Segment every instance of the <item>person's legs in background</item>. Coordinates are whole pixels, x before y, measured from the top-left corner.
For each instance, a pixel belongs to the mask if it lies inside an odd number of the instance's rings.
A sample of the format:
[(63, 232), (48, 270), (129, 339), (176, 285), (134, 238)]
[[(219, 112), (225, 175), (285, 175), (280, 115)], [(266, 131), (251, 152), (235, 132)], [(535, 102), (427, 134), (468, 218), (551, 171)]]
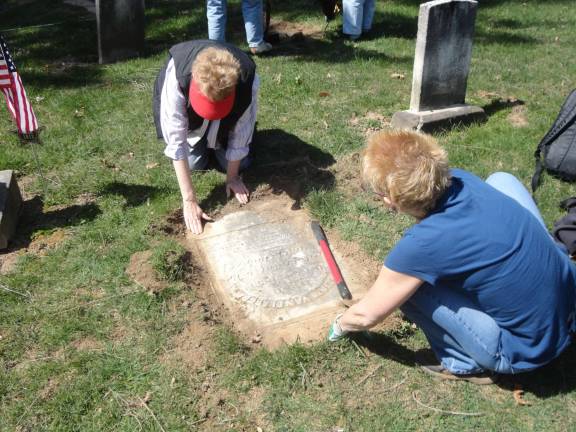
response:
[(471, 299), (464, 295), (448, 288), (423, 284), (409, 300), (400, 308), (405, 315), (422, 329), (434, 352), (444, 368), (456, 375), (465, 375), (481, 373), (487, 370), (503, 373), (513, 373), (509, 360), (500, 353), (501, 330), (497, 324), (490, 316), (479, 310)]
[(263, 11), (262, 0), (242, 0), (242, 12), (245, 25), (246, 36), (247, 42), (250, 48), (256, 48), (263, 40)]
[(242, 11), (245, 27), (247, 43), (248, 43), (250, 50), (253, 54), (260, 54), (271, 50), (273, 46), (264, 40), (263, 4), (263, 0), (242, 0)]
[(376, 0), (365, 0), (363, 8), (363, 12), (362, 31), (364, 33), (370, 31), (372, 27), (373, 18), (374, 18), (376, 4)]
[(486, 179), (486, 183), (508, 196), (516, 201), (534, 215), (541, 225), (547, 231), (545, 223), (536, 204), (532, 198), (529, 192), (517, 178), (511, 174), (504, 172), (497, 172), (492, 174)]
[(343, 0), (343, 34), (353, 40), (359, 38), (362, 32), (364, 0)]
[(227, 0), (207, 0), (207, 9), (208, 31), (208, 36), (210, 40), (225, 41), (227, 14)]

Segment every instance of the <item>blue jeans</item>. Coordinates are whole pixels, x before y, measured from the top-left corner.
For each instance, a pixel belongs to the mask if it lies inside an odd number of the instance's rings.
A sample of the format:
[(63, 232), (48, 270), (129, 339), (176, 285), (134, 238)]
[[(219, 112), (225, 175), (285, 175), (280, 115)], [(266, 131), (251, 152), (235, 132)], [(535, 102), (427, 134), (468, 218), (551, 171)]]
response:
[[(436, 356), (447, 370), (455, 374), (468, 374), (481, 372), (485, 370), (511, 374), (514, 370), (509, 360), (501, 351), (501, 339), (502, 331), (493, 318), (481, 311), (472, 299), (465, 295), (442, 286), (432, 286), (425, 283), (416, 292), (400, 309), (405, 315), (422, 329)], [(499, 172), (492, 175), (485, 181), (496, 189), (516, 200), (539, 220), (543, 228), (547, 231), (542, 217), (529, 193), (519, 180), (510, 174)]]
[[(242, 10), (245, 26), (246, 36), (249, 47), (256, 47), (263, 42), (263, 5), (262, 0), (242, 0)], [(225, 41), (225, 37), (227, 14), (227, 0), (207, 0), (208, 37), (212, 40)]]
[[(203, 139), (190, 148), (190, 153), (188, 157), (188, 162), (190, 170), (201, 170), (205, 169), (209, 161), (209, 150), (205, 139)], [(226, 150), (222, 148), (214, 149), (214, 154), (221, 168), (226, 172), (228, 163), (226, 157)], [(249, 167), (252, 161), (252, 158), (249, 153), (240, 163), (240, 171), (242, 171)]]
[(372, 24), (375, 11), (375, 0), (343, 0), (343, 33), (352, 36), (360, 36), (362, 32), (370, 31)]

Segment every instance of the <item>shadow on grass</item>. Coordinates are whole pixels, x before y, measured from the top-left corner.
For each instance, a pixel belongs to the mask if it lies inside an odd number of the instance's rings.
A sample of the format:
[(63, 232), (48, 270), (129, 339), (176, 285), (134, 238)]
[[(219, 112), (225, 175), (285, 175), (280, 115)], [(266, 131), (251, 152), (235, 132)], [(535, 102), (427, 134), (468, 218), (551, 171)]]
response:
[[(271, 129), (257, 132), (252, 146), (253, 164), (244, 174), (244, 180), (252, 192), (260, 185), (269, 185), (273, 194), (286, 193), (294, 202), (291, 209), (299, 209), (303, 198), (312, 190), (323, 189), (332, 189), (335, 184), (334, 175), (326, 169), (336, 161), (330, 154), (303, 141), (294, 135), (278, 129)], [(220, 185), (212, 190), (208, 196), (199, 205), (208, 212), (227, 203), (224, 185)]]
[(100, 192), (103, 195), (117, 195), (121, 196), (126, 200), (125, 207), (136, 207), (144, 203), (149, 199), (152, 199), (162, 192), (160, 188), (151, 186), (134, 184), (129, 184), (117, 182), (113, 182), (106, 184)]
[(288, 56), (295, 56), (294, 61), (314, 61), (332, 64), (352, 62), (361, 59), (375, 59), (397, 64), (400, 63), (409, 64), (414, 59), (410, 56), (391, 56), (376, 50), (364, 48), (360, 44), (355, 44), (336, 35), (329, 35), (324, 39), (310, 37), (300, 34), (298, 34), (290, 38), (277, 43), (267, 57)]
[[(559, 357), (550, 363), (533, 371), (514, 375), (499, 375), (498, 386), (507, 391), (513, 391), (519, 388), (536, 396), (543, 399), (562, 394), (567, 394), (576, 390), (576, 348), (573, 344), (565, 350)], [(389, 336), (372, 332), (364, 332), (356, 335), (353, 339), (357, 344), (364, 347), (371, 352), (382, 357), (388, 358), (410, 367), (417, 367), (422, 364), (439, 364), (431, 348), (414, 351), (405, 347)]]
[(59, 208), (45, 212), (43, 200), (39, 195), (35, 197), (23, 202), (20, 214), (16, 233), (7, 252), (11, 252), (28, 247), (34, 238), (36, 233), (53, 230), (60, 228), (74, 226), (91, 221), (101, 214), (100, 208), (94, 202), (89, 202), (82, 204), (76, 204)]
[(513, 375), (503, 375), (497, 385), (506, 390), (512, 391), (519, 388), (536, 396), (543, 399), (555, 396), (561, 394), (567, 394), (576, 390), (576, 347), (572, 344), (556, 359), (550, 363), (542, 367), (530, 372)]
[(484, 110), (487, 116), (491, 116), (500, 111), (511, 108), (515, 106), (524, 105), (525, 103), (524, 101), (516, 99), (515, 100), (507, 99), (494, 99), (488, 104), (482, 107)]
[(419, 364), (433, 364), (437, 362), (431, 349), (426, 349), (414, 351), (406, 347), (399, 343), (393, 338), (384, 334), (367, 331), (355, 334), (351, 339), (369, 351), (377, 355), (391, 359), (406, 366), (415, 367)]

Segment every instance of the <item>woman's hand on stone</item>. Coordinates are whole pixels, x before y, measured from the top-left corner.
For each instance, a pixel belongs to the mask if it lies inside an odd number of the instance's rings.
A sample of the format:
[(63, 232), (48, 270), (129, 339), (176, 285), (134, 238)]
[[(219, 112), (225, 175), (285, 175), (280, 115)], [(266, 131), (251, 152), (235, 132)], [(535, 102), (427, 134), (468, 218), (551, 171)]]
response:
[(201, 208), (195, 200), (183, 200), (183, 215), (185, 223), (187, 228), (195, 234), (200, 234), (203, 230), (203, 220), (208, 221), (212, 221), (213, 219), (204, 213)]
[(240, 204), (246, 204), (249, 200), (249, 192), (247, 188), (244, 184), (240, 176), (236, 176), (227, 180), (226, 185), (226, 194), (228, 198), (233, 193), (236, 198)]

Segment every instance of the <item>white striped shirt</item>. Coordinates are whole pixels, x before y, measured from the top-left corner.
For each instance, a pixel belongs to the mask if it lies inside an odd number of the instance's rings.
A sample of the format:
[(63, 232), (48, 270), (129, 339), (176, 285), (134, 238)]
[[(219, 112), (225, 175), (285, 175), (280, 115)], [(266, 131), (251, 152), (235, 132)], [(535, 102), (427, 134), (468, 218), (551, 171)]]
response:
[[(181, 160), (187, 158), (189, 154), (189, 148), (195, 145), (207, 133), (206, 139), (208, 148), (218, 148), (217, 136), (220, 120), (209, 121), (205, 120), (199, 129), (188, 131), (187, 97), (181, 91), (176, 75), (173, 58), (167, 64), (164, 84), (161, 92), (160, 115), (160, 120), (162, 131), (166, 145), (164, 152), (166, 156), (174, 160)], [(229, 132), (226, 159), (230, 161), (242, 160), (248, 153), (256, 121), (257, 111), (257, 95), (259, 87), (259, 77), (255, 74), (252, 90), (252, 101), (250, 105), (238, 120), (233, 129)]]

